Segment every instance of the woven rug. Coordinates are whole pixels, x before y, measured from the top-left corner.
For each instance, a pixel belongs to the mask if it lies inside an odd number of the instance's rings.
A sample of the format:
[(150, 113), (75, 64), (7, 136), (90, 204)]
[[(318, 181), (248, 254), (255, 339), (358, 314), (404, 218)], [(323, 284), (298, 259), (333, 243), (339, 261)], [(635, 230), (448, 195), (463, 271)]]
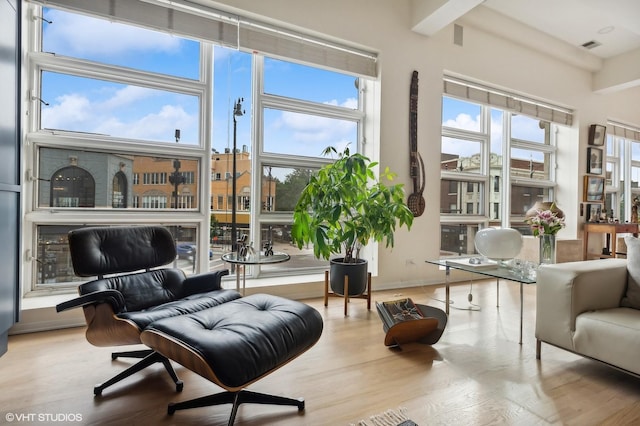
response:
[(352, 423), (348, 426), (418, 426), (417, 424), (408, 418), (406, 407), (400, 407), (394, 411), (393, 409), (387, 410), (381, 413), (370, 416), (368, 420), (360, 420), (357, 424)]

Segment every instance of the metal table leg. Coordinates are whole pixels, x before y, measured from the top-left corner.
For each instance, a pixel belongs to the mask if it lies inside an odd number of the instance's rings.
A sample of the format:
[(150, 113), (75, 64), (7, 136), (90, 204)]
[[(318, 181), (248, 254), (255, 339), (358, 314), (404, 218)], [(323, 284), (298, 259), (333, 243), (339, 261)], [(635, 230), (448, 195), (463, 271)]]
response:
[(240, 264), (240, 263), (235, 265), (236, 269), (236, 291), (240, 292), (240, 269), (242, 269), (242, 293), (243, 297), (245, 295), (246, 281), (246, 265), (244, 264)]
[(522, 345), (523, 327), (523, 284), (524, 283), (520, 282), (520, 331), (520, 335), (519, 344)]
[(448, 316), (449, 315), (450, 295), (450, 284), (449, 280), (450, 276), (450, 267), (446, 265), (445, 270), (445, 290), (446, 294), (445, 303), (445, 312)]
[(242, 266), (242, 293), (243, 297), (245, 296), (246, 282), (246, 266), (244, 263)]

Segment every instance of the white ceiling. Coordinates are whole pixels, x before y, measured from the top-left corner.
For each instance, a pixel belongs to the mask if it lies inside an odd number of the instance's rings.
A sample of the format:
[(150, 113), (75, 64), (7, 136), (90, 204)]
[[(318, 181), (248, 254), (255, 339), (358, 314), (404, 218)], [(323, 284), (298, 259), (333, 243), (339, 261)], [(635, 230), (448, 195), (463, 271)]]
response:
[(589, 50), (592, 54), (605, 59), (635, 50), (640, 48), (640, 0), (486, 0), (481, 6), (492, 10), (579, 48), (586, 42), (595, 41), (602, 45)]
[[(536, 50), (593, 73), (593, 90), (597, 92), (620, 90), (640, 85), (640, 0), (410, 0), (412, 5), (412, 31), (431, 36), (453, 23), (472, 26), (497, 36)], [(589, 49), (582, 45), (594, 41), (597, 47)]]

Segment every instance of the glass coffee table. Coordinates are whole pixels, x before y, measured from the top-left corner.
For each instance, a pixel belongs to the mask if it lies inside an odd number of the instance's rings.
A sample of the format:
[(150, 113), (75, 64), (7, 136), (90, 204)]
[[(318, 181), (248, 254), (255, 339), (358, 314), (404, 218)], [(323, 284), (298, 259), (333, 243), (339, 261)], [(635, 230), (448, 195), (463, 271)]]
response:
[(445, 311), (447, 315), (449, 314), (450, 294), (450, 273), (451, 269), (455, 269), (482, 275), (496, 279), (497, 301), (495, 306), (499, 307), (499, 289), (500, 279), (506, 280), (519, 283), (520, 287), (520, 334), (519, 343), (522, 344), (523, 324), (523, 285), (536, 283), (536, 276), (529, 273), (506, 266), (502, 266), (497, 263), (474, 264), (468, 262), (468, 258), (457, 258), (451, 259), (426, 260), (425, 262), (445, 268), (445, 291), (446, 295), (445, 306)]
[(238, 269), (242, 268), (242, 295), (245, 296), (246, 280), (245, 270), (247, 265), (251, 265), (272, 264), (285, 262), (290, 259), (290, 255), (286, 253), (277, 251), (268, 255), (268, 256), (261, 252), (254, 253), (239, 257), (238, 252), (231, 252), (223, 254), (221, 258), (224, 262), (226, 262), (237, 265), (236, 273), (236, 291), (240, 291), (240, 275)]

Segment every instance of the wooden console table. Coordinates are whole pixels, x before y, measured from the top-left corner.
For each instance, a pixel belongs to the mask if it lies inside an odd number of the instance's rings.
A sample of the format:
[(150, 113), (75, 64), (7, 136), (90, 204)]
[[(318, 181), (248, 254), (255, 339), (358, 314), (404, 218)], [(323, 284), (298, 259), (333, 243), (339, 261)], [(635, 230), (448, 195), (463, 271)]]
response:
[[(583, 255), (583, 259), (585, 260), (617, 257), (618, 254), (625, 254), (616, 252), (617, 240), (617, 234), (630, 233), (634, 234), (634, 237), (638, 235), (638, 223), (585, 223), (583, 230), (584, 234)], [(589, 234), (595, 233), (606, 234), (606, 253), (604, 250), (599, 253), (589, 253), (588, 250)]]

